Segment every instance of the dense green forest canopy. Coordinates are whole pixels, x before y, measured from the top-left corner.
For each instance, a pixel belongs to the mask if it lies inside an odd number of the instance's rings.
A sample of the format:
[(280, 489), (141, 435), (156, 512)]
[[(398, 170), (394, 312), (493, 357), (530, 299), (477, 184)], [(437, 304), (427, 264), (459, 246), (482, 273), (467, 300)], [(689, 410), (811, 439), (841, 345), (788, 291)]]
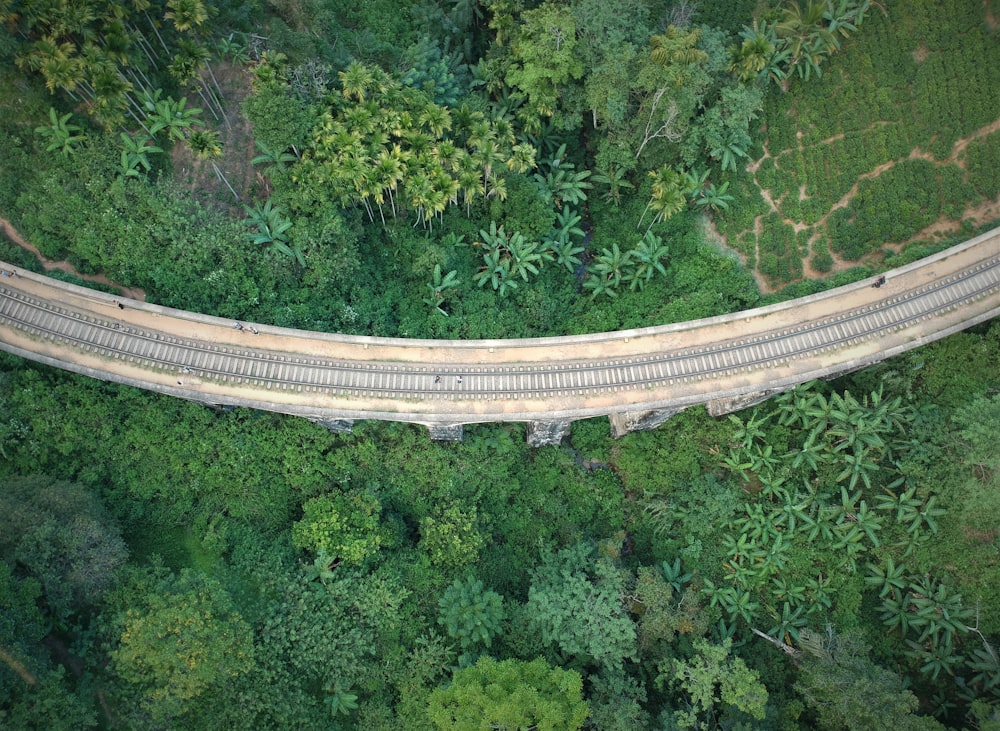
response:
[[(522, 425), (472, 426), (461, 444), (436, 444), (414, 426), (366, 423), (343, 435), (289, 416), (201, 407), (0, 357), (0, 725), (6, 728), (265, 729), (721, 729), (1000, 728), (1000, 456), (1000, 325), (989, 323), (829, 384), (809, 384), (726, 420), (686, 411), (658, 429), (610, 441), (605, 422), (579, 421), (563, 446), (529, 450)], [(213, 0), (0, 0), (0, 214), (46, 257), (143, 292), (150, 301), (250, 321), (359, 334), (454, 338), (558, 335), (664, 323), (729, 312), (833, 286), (920, 257), (992, 225), (1000, 209), (1000, 72), (1000, 11), (991, 0), (784, 0)], [(39, 259), (4, 240), (0, 258), (40, 272)]]

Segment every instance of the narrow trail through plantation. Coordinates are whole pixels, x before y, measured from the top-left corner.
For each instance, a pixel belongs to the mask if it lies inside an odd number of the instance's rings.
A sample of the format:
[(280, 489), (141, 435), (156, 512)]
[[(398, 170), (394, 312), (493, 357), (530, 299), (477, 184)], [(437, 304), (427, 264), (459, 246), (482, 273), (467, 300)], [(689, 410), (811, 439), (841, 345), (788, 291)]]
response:
[[(783, 222), (797, 233), (804, 230), (813, 230), (806, 244), (807, 250), (802, 260), (802, 279), (823, 278), (859, 265), (872, 257), (856, 261), (846, 260), (830, 251), (833, 263), (829, 272), (819, 272), (812, 267), (811, 260), (814, 245), (822, 235), (827, 220), (834, 211), (847, 207), (857, 195), (862, 181), (879, 177), (903, 160), (924, 159), (938, 167), (954, 164), (965, 170), (963, 154), (970, 143), (1000, 130), (1000, 117), (992, 122), (957, 140), (946, 158), (940, 159), (916, 146), (906, 157), (887, 161), (860, 175), (852, 187), (812, 225), (786, 217), (781, 210), (782, 200), (775, 198), (773, 192), (757, 183), (757, 172), (765, 160), (776, 158), (793, 150), (784, 150), (774, 155), (764, 143), (764, 156), (746, 165), (746, 170), (751, 173), (763, 200), (771, 212), (778, 214)], [(884, 243), (883, 248), (899, 251), (910, 243), (956, 232), (964, 221), (971, 221), (976, 227), (1000, 217), (1000, 198), (966, 206), (958, 220), (943, 215), (936, 221), (905, 241)], [(786, 285), (773, 286), (755, 265), (752, 273), (763, 295), (770, 293)], [(753, 228), (756, 240), (754, 255), (755, 263), (760, 261), (759, 240), (763, 230), (763, 213), (755, 218)], [(721, 245), (739, 254), (742, 261), (747, 265), (747, 257), (736, 250), (712, 223), (708, 229)], [(844, 137), (843, 132), (820, 141), (819, 145), (831, 144)], [(798, 154), (804, 153), (802, 129), (796, 132)], [(806, 200), (805, 185), (799, 189), (799, 200)], [(880, 124), (892, 124), (888, 120)]]

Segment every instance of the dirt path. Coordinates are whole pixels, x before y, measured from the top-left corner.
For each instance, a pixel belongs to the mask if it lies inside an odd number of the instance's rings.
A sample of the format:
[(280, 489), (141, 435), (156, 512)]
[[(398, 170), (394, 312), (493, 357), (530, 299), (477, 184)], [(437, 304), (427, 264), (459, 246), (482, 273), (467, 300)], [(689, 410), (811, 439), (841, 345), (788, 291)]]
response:
[(36, 247), (25, 239), (13, 226), (9, 221), (0, 216), (0, 231), (16, 245), (34, 254), (40, 262), (45, 271), (61, 271), (72, 275), (86, 281), (112, 287), (117, 288), (123, 296), (136, 300), (145, 301), (146, 295), (143, 289), (126, 287), (113, 282), (103, 275), (94, 275), (81, 273), (68, 261), (54, 261), (43, 256)]

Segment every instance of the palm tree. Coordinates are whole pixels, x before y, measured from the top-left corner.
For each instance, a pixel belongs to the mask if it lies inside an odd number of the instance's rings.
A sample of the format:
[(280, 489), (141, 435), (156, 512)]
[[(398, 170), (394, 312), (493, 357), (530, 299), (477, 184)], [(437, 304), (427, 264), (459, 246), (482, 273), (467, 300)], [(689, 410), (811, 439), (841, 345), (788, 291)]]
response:
[(663, 35), (655, 35), (650, 38), (650, 58), (654, 63), (664, 66), (676, 64), (680, 65), (705, 63), (708, 59), (708, 54), (703, 50), (697, 48), (701, 33), (698, 29), (688, 31), (674, 26), (669, 26)]
[(193, 28), (200, 27), (208, 18), (208, 10), (203, 0), (167, 0), (167, 10), (164, 17), (173, 21), (176, 30), (183, 33)]
[(530, 143), (521, 143), (512, 146), (510, 155), (505, 164), (509, 170), (519, 173), (524, 173), (535, 167), (536, 150)]
[[(209, 161), (217, 177), (228, 189), (233, 195), (235, 200), (239, 201), (240, 197), (216, 162), (222, 155), (222, 148), (217, 131), (198, 130), (191, 133), (188, 139), (188, 145), (199, 160)], [(301, 258), (301, 254), (297, 254), (297, 258)]]
[(800, 76), (807, 79), (813, 70), (821, 75), (820, 66), (822, 59), (839, 49), (840, 43), (837, 37), (826, 24), (827, 2), (823, 0), (806, 0), (806, 5), (804, 9), (798, 0), (789, 0), (783, 11), (781, 19), (775, 27), (775, 33), (789, 53), (789, 67), (797, 69)]
[[(404, 164), (399, 153), (398, 145), (391, 149), (381, 150), (375, 160), (375, 164), (372, 174), (373, 180), (377, 181), (385, 195), (387, 195), (394, 217), (396, 212), (393, 195), (404, 176)], [(380, 205), (382, 200), (377, 199)]]
[(477, 195), (485, 196), (486, 191), (480, 173), (480, 168), (477, 161), (467, 153), (459, 159), (457, 172), (459, 188), (466, 206), (467, 216), (471, 214), (471, 204)]
[(353, 99), (363, 103), (374, 82), (373, 72), (363, 64), (357, 61), (352, 61), (344, 71), (338, 73), (342, 88), (342, 93), (345, 99), (349, 100)]
[(75, 45), (67, 42), (57, 44), (50, 39), (45, 39), (34, 45), (38, 55), (29, 63), (37, 65), (45, 80), (46, 88), (53, 94), (58, 88), (72, 93), (85, 78), (84, 72), (85, 68), (84, 60), (76, 53)]
[(651, 201), (647, 204), (639, 223), (640, 227), (647, 211), (652, 211), (654, 216), (647, 231), (654, 225), (672, 216), (684, 208), (686, 204), (686, 200), (684, 192), (684, 176), (668, 166), (664, 166), (658, 170), (648, 172), (649, 177), (653, 180)]
[(434, 137), (440, 137), (447, 131), (451, 129), (452, 123), (451, 117), (447, 109), (436, 104), (429, 103), (418, 113), (418, 124), (427, 128)]
[(752, 26), (746, 26), (739, 35), (743, 39), (740, 45), (731, 49), (729, 71), (742, 81), (747, 83), (766, 74), (772, 59), (777, 51), (777, 39), (773, 26), (769, 26), (766, 21), (759, 22), (755, 19)]

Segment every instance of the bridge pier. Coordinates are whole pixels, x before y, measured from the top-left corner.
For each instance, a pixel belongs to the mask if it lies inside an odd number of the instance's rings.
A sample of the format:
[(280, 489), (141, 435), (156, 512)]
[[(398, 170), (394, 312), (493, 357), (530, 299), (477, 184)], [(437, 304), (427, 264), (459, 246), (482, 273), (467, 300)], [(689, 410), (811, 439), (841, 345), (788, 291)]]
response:
[(437, 441), (462, 441), (464, 434), (464, 424), (430, 424), (426, 425), (428, 429), (431, 439)]
[(323, 419), (315, 418), (309, 420), (314, 423), (324, 427), (333, 433), (350, 433), (353, 429), (354, 419)]
[(684, 410), (686, 407), (645, 411), (628, 411), (609, 415), (612, 437), (616, 439), (620, 438), (631, 432), (654, 429), (661, 425), (669, 419)]
[(757, 405), (782, 392), (787, 389), (767, 389), (760, 391), (752, 392), (736, 396), (710, 400), (705, 404), (709, 414), (714, 417), (725, 415)]
[(560, 444), (563, 438), (570, 433), (571, 420), (554, 420), (552, 421), (529, 421), (527, 427), (527, 442), (530, 447), (556, 446)]

